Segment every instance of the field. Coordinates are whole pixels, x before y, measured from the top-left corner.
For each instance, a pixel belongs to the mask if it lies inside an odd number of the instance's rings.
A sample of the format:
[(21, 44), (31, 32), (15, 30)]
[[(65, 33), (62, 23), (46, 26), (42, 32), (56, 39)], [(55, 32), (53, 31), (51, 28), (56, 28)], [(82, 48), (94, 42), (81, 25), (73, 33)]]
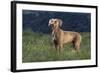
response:
[(71, 60), (81, 60), (90, 59), (91, 57), (91, 46), (90, 41), (91, 43), (90, 38), (91, 40), (90, 33), (91, 32), (83, 32), (81, 33), (82, 37), (82, 41), (80, 49), (80, 53), (76, 53), (71, 51), (75, 48), (73, 48), (71, 43), (65, 44), (63, 49), (65, 50), (58, 55), (56, 50), (55, 49), (53, 45), (51, 34), (36, 33), (31, 31), (23, 31), (23, 37), (21, 38), (23, 38), (22, 42), (23, 40), (22, 45), (22, 60), (24, 63), (31, 62), (37, 62), (52, 61), (56, 61)]

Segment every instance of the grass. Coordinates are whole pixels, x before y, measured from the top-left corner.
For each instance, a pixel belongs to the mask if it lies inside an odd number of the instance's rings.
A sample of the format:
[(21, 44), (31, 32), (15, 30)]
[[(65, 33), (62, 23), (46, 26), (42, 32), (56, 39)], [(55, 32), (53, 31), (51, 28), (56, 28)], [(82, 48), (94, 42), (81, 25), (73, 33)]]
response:
[(81, 60), (90, 59), (91, 57), (91, 56), (90, 37), (91, 39), (90, 34), (89, 32), (85, 32), (81, 33), (82, 37), (82, 41), (80, 51), (80, 53), (74, 53), (73, 54), (72, 49), (75, 49), (71, 46), (73, 45), (69, 43), (64, 45), (64, 51), (58, 55), (57, 52), (53, 46), (53, 43), (51, 39), (51, 34), (35, 33), (31, 31), (24, 31), (23, 34), (22, 50), (22, 60), (24, 63), (31, 62), (37, 62), (52, 61), (56, 61), (71, 60)]

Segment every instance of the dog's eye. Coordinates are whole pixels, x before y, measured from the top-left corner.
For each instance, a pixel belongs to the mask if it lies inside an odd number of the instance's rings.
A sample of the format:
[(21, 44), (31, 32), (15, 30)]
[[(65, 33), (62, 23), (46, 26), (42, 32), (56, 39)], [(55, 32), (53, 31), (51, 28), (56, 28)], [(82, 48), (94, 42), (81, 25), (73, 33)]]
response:
[(57, 22), (58, 21), (53, 22), (56, 24)]

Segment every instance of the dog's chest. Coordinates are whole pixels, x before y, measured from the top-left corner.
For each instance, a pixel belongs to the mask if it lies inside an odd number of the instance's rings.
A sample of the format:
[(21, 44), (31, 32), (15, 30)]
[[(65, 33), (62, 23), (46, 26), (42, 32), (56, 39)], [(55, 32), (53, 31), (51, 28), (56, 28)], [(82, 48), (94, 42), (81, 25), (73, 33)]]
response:
[(58, 40), (60, 36), (59, 34), (53, 31), (52, 34), (52, 39), (54, 40)]
[(53, 40), (57, 40), (58, 36), (59, 35), (55, 32), (52, 32), (52, 38)]
[(52, 33), (52, 40), (56, 40), (56, 35), (54, 31)]

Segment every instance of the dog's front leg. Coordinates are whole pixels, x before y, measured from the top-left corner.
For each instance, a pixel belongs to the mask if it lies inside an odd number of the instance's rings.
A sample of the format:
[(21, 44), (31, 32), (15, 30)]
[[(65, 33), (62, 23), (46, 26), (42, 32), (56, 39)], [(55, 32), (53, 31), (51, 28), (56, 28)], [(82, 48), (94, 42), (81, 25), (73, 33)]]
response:
[(59, 44), (59, 46), (62, 50), (63, 47), (63, 44)]
[(54, 40), (54, 43), (57, 54), (59, 57), (61, 47), (60, 46), (60, 45), (57, 40)]
[(53, 40), (56, 51), (60, 50), (59, 49), (59, 46), (57, 40)]

